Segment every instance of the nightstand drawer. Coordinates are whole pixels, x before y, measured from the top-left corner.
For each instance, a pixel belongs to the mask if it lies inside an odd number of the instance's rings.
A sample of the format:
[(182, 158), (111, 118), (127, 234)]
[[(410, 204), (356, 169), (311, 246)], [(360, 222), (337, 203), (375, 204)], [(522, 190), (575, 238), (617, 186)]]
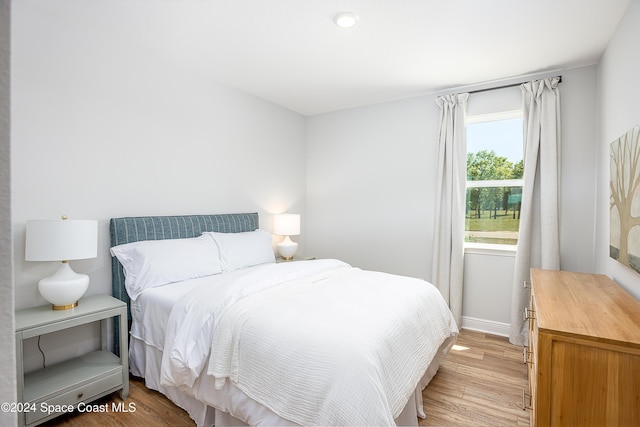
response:
[[(57, 395), (49, 399), (35, 402), (35, 412), (26, 412), (26, 424), (28, 425), (50, 416), (70, 412), (69, 406), (75, 406), (81, 402), (88, 402), (95, 399), (122, 388), (122, 374), (121, 370), (107, 376), (86, 384), (62, 394)], [(50, 411), (51, 408), (56, 408), (62, 411), (56, 413), (54, 409)]]

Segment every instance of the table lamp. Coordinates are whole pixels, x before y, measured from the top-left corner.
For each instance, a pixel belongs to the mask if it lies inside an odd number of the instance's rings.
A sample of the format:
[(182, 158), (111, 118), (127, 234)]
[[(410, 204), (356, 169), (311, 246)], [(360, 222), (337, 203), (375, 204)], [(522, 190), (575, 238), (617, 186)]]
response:
[(278, 252), (283, 259), (288, 260), (292, 259), (297, 250), (298, 244), (290, 239), (290, 236), (300, 234), (300, 214), (291, 214), (286, 213), (282, 214), (274, 215), (273, 233), (277, 235), (281, 235), (286, 237), (277, 246)]
[(79, 274), (73, 271), (68, 262), (70, 260), (75, 260), (93, 258), (97, 257), (97, 243), (98, 237), (96, 220), (69, 220), (64, 215), (61, 220), (31, 220), (26, 222), (25, 261), (61, 261), (60, 267), (54, 274), (39, 281), (38, 288), (40, 293), (47, 301), (51, 303), (54, 310), (63, 310), (77, 307), (79, 299), (83, 296), (89, 286), (89, 277), (85, 274)]

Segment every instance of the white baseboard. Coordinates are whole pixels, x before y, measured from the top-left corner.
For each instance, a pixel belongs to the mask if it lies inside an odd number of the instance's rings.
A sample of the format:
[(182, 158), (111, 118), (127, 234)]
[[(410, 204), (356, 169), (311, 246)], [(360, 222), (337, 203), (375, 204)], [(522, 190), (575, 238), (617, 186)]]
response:
[(510, 324), (475, 318), (463, 316), (462, 321), (462, 328), (482, 332), (489, 333), (495, 335), (501, 336), (508, 337), (510, 333)]

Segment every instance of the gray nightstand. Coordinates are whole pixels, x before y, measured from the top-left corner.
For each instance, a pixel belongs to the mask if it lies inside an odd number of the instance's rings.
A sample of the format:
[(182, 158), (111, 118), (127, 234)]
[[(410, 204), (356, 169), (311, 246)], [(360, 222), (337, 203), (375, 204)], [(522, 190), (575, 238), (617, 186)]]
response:
[[(118, 390), (123, 400), (129, 393), (128, 358), (127, 308), (125, 303), (108, 295), (97, 295), (81, 299), (77, 307), (69, 310), (52, 310), (50, 305), (17, 311), (15, 315), (16, 362), (17, 368), (17, 401), (19, 405), (18, 422), (20, 426), (33, 426), (67, 412), (71, 406), (75, 407), (82, 402), (86, 403)], [(101, 349), (85, 355), (31, 372), (25, 375), (23, 369), (23, 340), (29, 338), (97, 321), (101, 321)], [(120, 331), (120, 357), (107, 350), (107, 321), (114, 317), (119, 317)]]

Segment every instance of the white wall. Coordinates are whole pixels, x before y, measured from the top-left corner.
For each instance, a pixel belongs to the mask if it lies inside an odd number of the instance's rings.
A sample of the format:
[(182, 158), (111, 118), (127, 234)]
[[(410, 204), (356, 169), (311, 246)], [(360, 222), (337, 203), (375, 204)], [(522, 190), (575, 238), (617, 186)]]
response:
[[(433, 208), (435, 193), (438, 122), (439, 112), (434, 101), (438, 93), (419, 97), (325, 114), (309, 118), (307, 130), (307, 201), (309, 253), (321, 257), (337, 257), (359, 267), (431, 279)], [(562, 153), (561, 252), (563, 268), (578, 271), (593, 271), (595, 258), (593, 248), (595, 221), (594, 205), (595, 167), (596, 67), (590, 66), (557, 72), (564, 77), (561, 85), (563, 129)], [(512, 267), (513, 258), (474, 254), (465, 264), (465, 294), (485, 296), (480, 299), (466, 298), (463, 303), (463, 317), (486, 316), (485, 321), (509, 323), (510, 280), (508, 272)], [(477, 114), (490, 107), (479, 101), (474, 104), (471, 94), (468, 108)], [(497, 98), (505, 100), (504, 93), (496, 93)], [(487, 91), (481, 97), (487, 100)]]
[(422, 97), (315, 116), (308, 119), (307, 136), (307, 201), (309, 254), (319, 257), (336, 257), (359, 267), (425, 278), (430, 277), (430, 269), (433, 210), (437, 160), (433, 149), (432, 130), (437, 128), (438, 112), (434, 100)]
[(515, 252), (503, 251), (486, 251), (469, 249), (465, 252), (464, 267), (463, 312), (463, 327), (485, 331), (507, 336), (509, 332), (511, 299), (515, 260)]
[[(11, 212), (10, 139), (10, 56), (11, 2), (7, 0), (0, 0), (0, 323), (2, 327), (0, 333), (0, 346), (3, 350), (0, 354), (0, 402), (16, 402), (14, 315), (13, 259), (12, 252)], [(8, 426), (16, 424), (16, 413), (1, 411), (0, 416), (0, 425)]]
[[(191, 214), (259, 211), (263, 228), (271, 229), (271, 214), (287, 210), (305, 215), (305, 117), (205, 78), (197, 73), (118, 40), (116, 26), (111, 34), (40, 8), (41, 3), (14, 2), (12, 39), (12, 193), (16, 308), (46, 304), (37, 291), (37, 281), (55, 270), (55, 263), (24, 262), (24, 223), (30, 219), (54, 219), (65, 213), (71, 218), (99, 219), (99, 254), (96, 259), (72, 262), (73, 268), (90, 276), (91, 283), (87, 294), (111, 294), (108, 219), (117, 216)], [(65, 338), (47, 335), (45, 345), (51, 356), (50, 361), (65, 357), (55, 349), (65, 347)], [(39, 354), (29, 342), (25, 351), (39, 364)], [(84, 347), (94, 346), (93, 332), (86, 331)]]
[(640, 300), (640, 275), (609, 257), (609, 144), (634, 127), (640, 125), (640, 86), (637, 81), (640, 74), (640, 48), (638, 44), (640, 37), (640, 0), (633, 0), (626, 14), (617, 28), (602, 57), (598, 67), (599, 129), (598, 134), (598, 160), (597, 237), (596, 242), (598, 271), (607, 274)]
[(561, 94), (562, 137), (561, 147), (560, 222), (560, 243), (561, 269), (579, 272), (595, 272), (595, 252), (594, 248), (595, 232), (595, 198), (596, 178), (595, 173), (597, 161), (596, 154), (597, 141), (596, 136), (597, 128), (596, 123), (597, 99), (596, 95), (597, 79), (596, 66), (587, 67), (562, 71), (563, 81), (560, 86)]

